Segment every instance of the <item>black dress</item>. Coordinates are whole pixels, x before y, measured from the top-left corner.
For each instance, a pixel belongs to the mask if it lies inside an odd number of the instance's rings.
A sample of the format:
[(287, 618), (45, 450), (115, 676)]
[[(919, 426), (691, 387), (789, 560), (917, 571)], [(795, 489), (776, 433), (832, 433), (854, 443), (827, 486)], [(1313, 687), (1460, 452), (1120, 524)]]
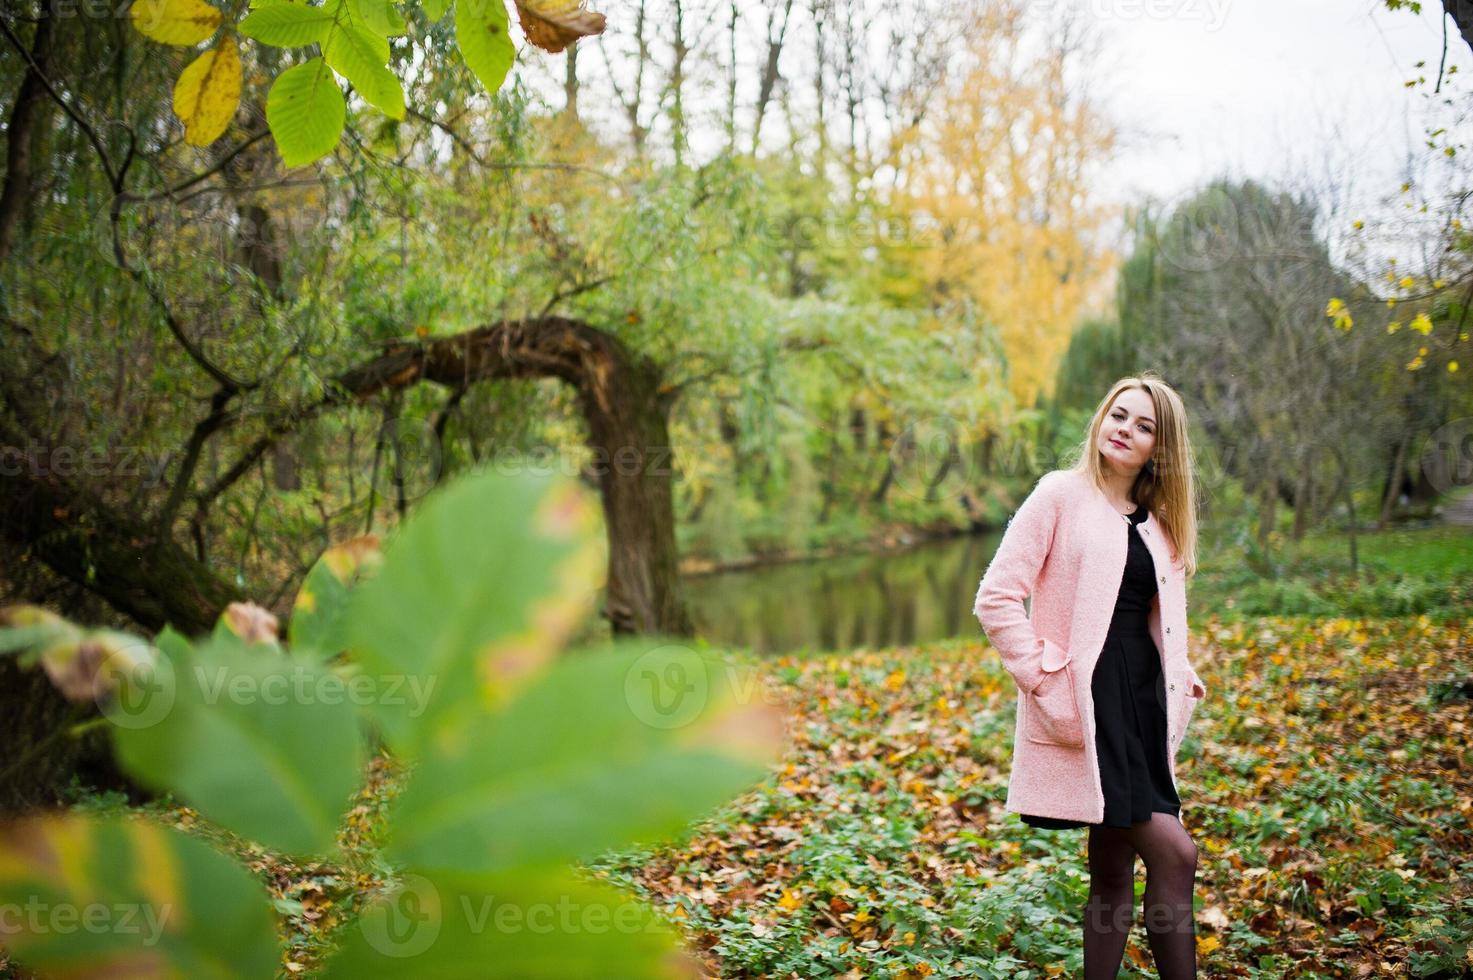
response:
[[(1181, 805), (1171, 778), (1166, 743), (1165, 687), (1158, 650), (1149, 632), (1148, 617), (1157, 588), (1153, 559), (1137, 528), (1148, 514), (1139, 504), (1129, 516), (1128, 553), (1116, 605), (1104, 645), (1091, 679), (1096, 725), (1095, 740), (1104, 799), (1103, 825), (1123, 828), (1149, 819), (1152, 812), (1178, 813)], [(1092, 826), (1085, 822), (1024, 814), (1021, 820), (1031, 826), (1047, 829), (1068, 829)]]

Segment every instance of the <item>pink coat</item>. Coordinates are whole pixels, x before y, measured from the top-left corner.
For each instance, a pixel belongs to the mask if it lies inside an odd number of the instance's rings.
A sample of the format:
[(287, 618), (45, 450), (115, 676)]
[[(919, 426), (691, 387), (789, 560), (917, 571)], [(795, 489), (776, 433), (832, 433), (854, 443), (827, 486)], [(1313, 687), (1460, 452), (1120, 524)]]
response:
[[(1128, 523), (1086, 473), (1058, 469), (1044, 475), (1009, 522), (999, 547), (981, 580), (974, 605), (975, 614), (1018, 688), (1013, 758), (1005, 809), (1012, 812), (1096, 823), (1103, 821), (1104, 800), (1095, 748), (1095, 714), (1090, 681), (1112, 617), (1127, 558)], [(1149, 616), (1150, 632), (1161, 655), (1166, 691), (1168, 756), (1175, 785), (1175, 758), (1193, 712), (1207, 691), (1188, 660), (1185, 575), (1163, 527), (1149, 514), (1138, 529), (1154, 560), (1159, 588)], [(1023, 601), (1032, 594), (1031, 620)]]

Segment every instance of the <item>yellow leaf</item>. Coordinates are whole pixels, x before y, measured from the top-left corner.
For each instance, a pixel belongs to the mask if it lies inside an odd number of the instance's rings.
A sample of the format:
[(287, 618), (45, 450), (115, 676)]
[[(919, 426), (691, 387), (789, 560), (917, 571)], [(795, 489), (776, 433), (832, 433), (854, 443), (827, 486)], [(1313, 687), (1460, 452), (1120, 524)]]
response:
[(137, 0), (129, 12), (136, 30), (153, 40), (178, 46), (191, 46), (207, 39), (213, 34), (223, 19), (222, 11), (200, 0)]
[(1387, 334), (1393, 334), (1401, 328), (1402, 324), (1398, 321), (1390, 321), (1387, 326)]
[(1425, 313), (1419, 313), (1409, 324), (1410, 328), (1419, 332), (1425, 336), (1431, 332), (1433, 324)]
[(1415, 283), (1413, 278), (1409, 276), (1401, 278), (1399, 285), (1404, 289), (1409, 289), (1413, 287)]
[(188, 65), (181, 74), (174, 88), (173, 105), (175, 113), (185, 125), (185, 142), (195, 146), (206, 146), (223, 134), (231, 121), (239, 104), (242, 85), (241, 64), (237, 45), (233, 37), (227, 36)]
[(1448, 362), (1447, 369), (1450, 372), (1456, 372), (1458, 369), (1458, 363), (1455, 359)]

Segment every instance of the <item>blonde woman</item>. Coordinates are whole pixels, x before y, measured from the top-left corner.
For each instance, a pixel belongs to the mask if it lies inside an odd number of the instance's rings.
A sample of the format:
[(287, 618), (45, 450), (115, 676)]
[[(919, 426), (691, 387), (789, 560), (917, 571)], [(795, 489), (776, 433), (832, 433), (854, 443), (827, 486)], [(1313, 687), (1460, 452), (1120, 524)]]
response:
[[(1183, 403), (1178, 394), (1151, 371), (1116, 381), (1097, 408), (1073, 467), (1046, 473), (1014, 515), (978, 589), (973, 611), (1018, 687), (1017, 717), (1006, 807), (1032, 826), (1053, 829), (1088, 827), (1090, 886), (1083, 936), (1085, 980), (1114, 980), (1134, 916), (1133, 879), (1137, 853), (1146, 864), (1145, 922), (1153, 957), (1162, 980), (1196, 977), (1192, 903), (1198, 852), (1181, 818), (1174, 760), (1191, 715), (1207, 691), (1187, 658), (1185, 580), (1196, 571), (1196, 509), (1192, 458)], [(1032, 595), (1031, 617), (1023, 602)]]

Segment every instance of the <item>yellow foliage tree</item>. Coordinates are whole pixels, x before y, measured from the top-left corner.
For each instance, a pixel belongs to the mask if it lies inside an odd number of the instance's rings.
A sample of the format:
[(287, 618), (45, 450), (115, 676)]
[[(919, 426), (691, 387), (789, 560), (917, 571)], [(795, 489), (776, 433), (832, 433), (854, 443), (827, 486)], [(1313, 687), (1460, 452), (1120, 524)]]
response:
[(914, 213), (920, 240), (918, 269), (934, 307), (969, 298), (998, 326), (1008, 364), (1009, 390), (1021, 406), (1048, 390), (1075, 326), (1090, 305), (1102, 298), (1119, 259), (1099, 238), (1115, 209), (1099, 203), (1090, 182), (1091, 168), (1112, 151), (1116, 132), (1079, 86), (1080, 39), (1068, 30), (1052, 33), (1042, 46), (1023, 3), (996, 4), (973, 24), (967, 64), (942, 86), (936, 106), (909, 136), (900, 158), (897, 205)]

